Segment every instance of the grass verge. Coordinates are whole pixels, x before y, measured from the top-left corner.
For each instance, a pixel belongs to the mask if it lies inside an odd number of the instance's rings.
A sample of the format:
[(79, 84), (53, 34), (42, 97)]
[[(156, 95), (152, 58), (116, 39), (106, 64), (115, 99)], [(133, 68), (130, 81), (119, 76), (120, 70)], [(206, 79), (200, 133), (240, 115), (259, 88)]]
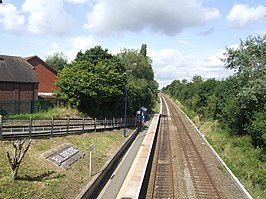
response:
[(36, 118), (58, 118), (75, 117), (84, 117), (84, 114), (81, 113), (76, 109), (68, 107), (57, 107), (53, 108), (48, 110), (49, 111), (35, 113), (33, 114), (24, 114), (10, 115), (6, 117), (16, 119), (25, 118), (31, 118), (29, 117)]
[[(75, 198), (78, 194), (92, 178), (89, 175), (89, 145), (93, 143), (94, 145), (94, 150), (92, 154), (92, 173), (96, 174), (104, 164), (119, 147), (124, 140), (123, 134), (123, 130), (115, 130), (113, 131), (109, 131), (97, 133), (87, 133), (79, 135), (74, 135), (62, 137), (58, 137), (49, 139), (37, 139), (33, 140), (29, 150), (23, 160), (20, 167), (17, 180), (13, 181), (10, 175), (11, 171), (9, 167), (7, 159), (5, 155), (6, 151), (13, 152), (12, 146), (9, 141), (0, 141), (0, 198)], [(60, 168), (49, 162), (40, 156), (43, 153), (63, 143), (70, 143), (86, 153), (84, 157), (80, 159), (67, 170)], [(132, 129), (127, 132), (132, 133)]]
[(254, 198), (266, 198), (266, 190), (265, 186), (266, 178), (266, 163), (259, 159), (260, 155), (260, 149), (256, 149), (250, 144), (251, 140), (250, 136), (234, 136), (229, 133), (224, 129), (221, 128), (216, 122), (210, 121), (204, 121), (199, 127), (202, 133), (204, 133), (207, 140), (210, 143), (232, 171), (246, 188), (253, 197)]

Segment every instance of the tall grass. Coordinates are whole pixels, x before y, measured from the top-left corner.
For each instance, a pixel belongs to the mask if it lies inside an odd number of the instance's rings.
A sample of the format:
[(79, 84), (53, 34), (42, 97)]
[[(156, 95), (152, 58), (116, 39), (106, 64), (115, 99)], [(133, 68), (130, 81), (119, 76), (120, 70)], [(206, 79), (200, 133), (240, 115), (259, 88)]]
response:
[(198, 117), (195, 117), (193, 120), (196, 118), (196, 122), (198, 127), (205, 136), (208, 141), (213, 147), (225, 162), (227, 165), (238, 178), (241, 182), (247, 189), (254, 198), (266, 198), (266, 162), (260, 159), (261, 155), (261, 149), (257, 148), (256, 150), (251, 144), (251, 137), (247, 135), (245, 136), (235, 136), (229, 133), (227, 129), (222, 128), (216, 121), (204, 121), (200, 123), (198, 121)]
[(74, 117), (84, 117), (84, 114), (81, 113), (76, 109), (68, 107), (54, 107), (56, 108), (49, 109), (49, 110), (45, 112), (41, 112), (32, 114), (25, 114), (11, 115), (6, 117), (16, 119), (23, 118), (31, 118), (29, 117), (36, 118), (53, 118), (51, 117), (57, 118)]

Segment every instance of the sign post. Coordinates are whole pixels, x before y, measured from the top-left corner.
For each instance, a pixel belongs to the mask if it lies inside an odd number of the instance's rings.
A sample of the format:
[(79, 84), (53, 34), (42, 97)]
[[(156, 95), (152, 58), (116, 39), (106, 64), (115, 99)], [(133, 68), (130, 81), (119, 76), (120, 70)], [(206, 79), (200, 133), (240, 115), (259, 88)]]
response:
[(94, 148), (94, 145), (92, 144), (90, 144), (89, 148), (90, 152), (89, 163), (89, 176), (91, 176), (92, 172), (92, 152)]

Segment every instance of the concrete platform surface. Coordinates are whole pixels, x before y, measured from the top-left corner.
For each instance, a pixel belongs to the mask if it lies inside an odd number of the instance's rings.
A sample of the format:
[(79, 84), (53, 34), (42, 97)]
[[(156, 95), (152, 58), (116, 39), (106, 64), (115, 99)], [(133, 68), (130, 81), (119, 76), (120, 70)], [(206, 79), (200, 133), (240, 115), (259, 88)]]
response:
[(126, 177), (116, 198), (129, 198), (133, 199), (138, 198), (142, 184), (149, 158), (149, 155), (151, 151), (157, 127), (158, 115), (155, 115), (149, 127), (141, 145), (129, 171), (127, 176)]
[[(146, 122), (142, 131), (138, 135), (126, 154), (103, 189), (97, 198), (100, 199), (113, 199), (118, 198), (129, 197), (134, 198), (130, 195), (134, 195), (140, 190), (140, 182), (144, 176), (145, 172), (143, 171), (148, 161), (147, 159), (149, 152), (150, 143), (154, 136), (154, 131), (158, 117), (157, 113), (151, 120)], [(130, 196), (125, 196), (126, 193)]]

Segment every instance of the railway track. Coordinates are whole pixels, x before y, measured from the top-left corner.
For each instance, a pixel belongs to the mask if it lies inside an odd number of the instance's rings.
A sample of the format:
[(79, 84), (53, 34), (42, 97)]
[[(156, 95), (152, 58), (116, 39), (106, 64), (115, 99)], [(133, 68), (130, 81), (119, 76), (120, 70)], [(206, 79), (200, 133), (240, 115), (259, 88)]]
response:
[(168, 118), (166, 109), (164, 109), (162, 114), (161, 117), (161, 121), (159, 129), (159, 133), (157, 141), (156, 156), (155, 162), (154, 184), (152, 194), (152, 198), (173, 198), (174, 196), (174, 181), (172, 173), (173, 172), (173, 168), (171, 159), (172, 155), (171, 156), (170, 138), (169, 129)]
[[(162, 104), (162, 112), (160, 126), (153, 161), (146, 198), (204, 198), (217, 199), (222, 198), (217, 187), (212, 178), (207, 166), (204, 161), (201, 153), (194, 141), (193, 135), (191, 135), (189, 124), (184, 120), (184, 116), (182, 116), (180, 110), (168, 99), (163, 97)], [(177, 175), (179, 169), (187, 172), (186, 176), (182, 171)], [(179, 145), (177, 148), (172, 147), (173, 143)], [(172, 160), (179, 156), (181, 158), (177, 161)], [(177, 133), (174, 135), (173, 127)], [(177, 176), (182, 174), (182, 176)]]
[(191, 178), (193, 184), (194, 192), (197, 198), (213, 199), (217, 198), (217, 199), (221, 198), (220, 194), (217, 187), (214, 182), (208, 170), (208, 167), (204, 161), (201, 152), (197, 147), (192, 137), (191, 133), (192, 132), (188, 130), (188, 126), (189, 125), (185, 124), (184, 118), (182, 118), (180, 114), (180, 110), (169, 100), (165, 98), (169, 107), (170, 111), (173, 116), (173, 120), (178, 130), (180, 140), (185, 157), (185, 163), (188, 167)]

